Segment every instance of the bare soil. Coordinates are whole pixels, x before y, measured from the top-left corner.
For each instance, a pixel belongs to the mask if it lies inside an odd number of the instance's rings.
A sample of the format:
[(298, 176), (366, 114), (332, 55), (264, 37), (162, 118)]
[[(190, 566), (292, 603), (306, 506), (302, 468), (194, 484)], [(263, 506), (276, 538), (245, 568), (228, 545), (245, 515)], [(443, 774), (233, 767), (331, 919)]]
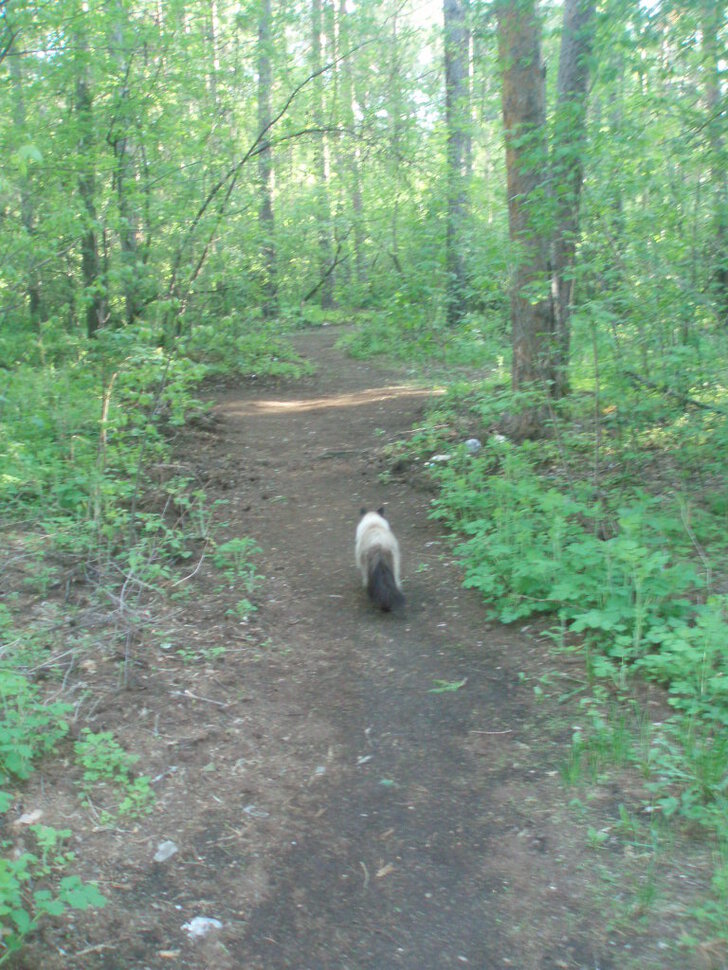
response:
[[(626, 773), (587, 794), (564, 788), (560, 768), (568, 757), (576, 701), (557, 701), (564, 688), (537, 694), (533, 688), (548, 671), (572, 688), (582, 675), (578, 665), (551, 657), (538, 631), (491, 624), (478, 594), (465, 590), (447, 538), (427, 514), (431, 495), (415, 482), (383, 476), (382, 447), (415, 427), (432, 393), (391, 367), (353, 361), (336, 349), (333, 328), (298, 335), (296, 348), (316, 365), (316, 375), (296, 382), (249, 382), (216, 390), (215, 422), (185, 432), (178, 448), (180, 469), (195, 474), (217, 506), (218, 541), (250, 535), (261, 545), (258, 611), (246, 620), (228, 612), (245, 593), (225, 583), (207, 555), (181, 589), (188, 597), (142, 622), (132, 645), (131, 676), (123, 683), (118, 648), (87, 658), (68, 677), (88, 698), (79, 717), (96, 731), (111, 729), (126, 749), (140, 753), (139, 771), (155, 779), (156, 805), (149, 816), (104, 827), (79, 801), (70, 739), (67, 762), (36, 772), (16, 813), (41, 811), (43, 822), (73, 829), (77, 871), (98, 881), (110, 904), (102, 910), (44, 923), (16, 965), (47, 970), (137, 970), (173, 967), (218, 970), (432, 970), (468, 966), (485, 970), (610, 970), (720, 966), (722, 957), (678, 948), (686, 896), (703, 889), (705, 847), (697, 845), (662, 862), (647, 848), (616, 837), (620, 804), (640, 815), (640, 782)], [(384, 504), (402, 547), (405, 610), (382, 614), (368, 604), (353, 562), (354, 533), (360, 507)], [(195, 941), (182, 928), (195, 916), (215, 917), (223, 927)], [(152, 860), (158, 844), (172, 839), (180, 850), (164, 863)]]

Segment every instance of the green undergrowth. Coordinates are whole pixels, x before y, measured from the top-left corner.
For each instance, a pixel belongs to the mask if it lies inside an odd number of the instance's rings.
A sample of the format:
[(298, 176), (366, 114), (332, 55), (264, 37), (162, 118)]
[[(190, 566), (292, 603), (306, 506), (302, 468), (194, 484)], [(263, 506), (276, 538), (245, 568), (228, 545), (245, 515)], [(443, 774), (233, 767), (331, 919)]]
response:
[[(573, 394), (557, 407), (528, 394), (514, 395), (495, 374), (483, 382), (453, 382), (399, 457), (426, 467), (439, 488), (431, 513), (451, 530), (467, 585), (481, 592), (491, 615), (508, 624), (539, 617), (558, 651), (583, 657), (586, 692), (601, 713), (611, 702), (627, 703), (641, 679), (657, 683), (673, 713), (653, 729), (642, 763), (650, 808), (663, 820), (701, 830), (715, 843), (714, 900), (698, 914), (717, 933), (728, 935), (728, 923), (719, 901), (726, 899), (728, 842), (728, 609), (726, 465), (728, 395), (714, 376), (689, 388), (683, 379), (679, 396), (699, 395), (704, 407), (683, 405), (674, 397), (618, 378), (616, 371), (597, 397), (577, 375)], [(538, 440), (514, 441), (507, 431), (520, 407), (542, 406), (545, 434)], [(599, 742), (598, 720), (590, 714), (575, 741), (575, 756), (588, 761)], [(652, 384), (675, 387), (676, 376), (665, 370)], [(463, 443), (474, 436), (483, 443), (475, 455)]]
[[(238, 594), (236, 608), (247, 616), (255, 607), (251, 598), (259, 578), (249, 562), (257, 549), (246, 538), (216, 543), (220, 514), (193, 476), (173, 456), (175, 440), (189, 420), (204, 420), (206, 408), (196, 395), (200, 384), (209, 374), (295, 376), (307, 370), (282, 336), (283, 325), (231, 318), (200, 324), (182, 337), (162, 341), (145, 325), (101, 332), (93, 342), (48, 322), (37, 332), (15, 332), (0, 339), (3, 358), (13, 363), (4, 371), (0, 391), (0, 497), (6, 546), (2, 575), (4, 600), (0, 610), (0, 825), (17, 817), (21, 794), (35, 767), (67, 752), (67, 724), (92, 704), (92, 698), (73, 694), (73, 708), (63, 698), (80, 658), (129, 653), (126, 645), (136, 629), (148, 630), (157, 604), (188, 595), (188, 583), (203, 555), (212, 552)], [(63, 847), (71, 833), (31, 825), (22, 845), (9, 833), (0, 853), (0, 964), (18, 949), (43, 915), (61, 916), (70, 909), (104, 905), (100, 892), (74, 874), (74, 855)], [(74, 749), (73, 768), (79, 796), (94, 824), (113, 825), (119, 818), (144, 816), (154, 803), (150, 780), (133, 769), (138, 757), (109, 732), (83, 729)], [(115, 615), (110, 637), (104, 616)], [(126, 677), (126, 660), (119, 671), (122, 684)]]
[(496, 368), (501, 371), (510, 355), (503, 347), (503, 323), (500, 317), (485, 318), (474, 315), (457, 328), (448, 328), (436, 315), (430, 316), (420, 308), (410, 305), (383, 311), (359, 324), (354, 330), (341, 337), (337, 344), (354, 358), (362, 359), (379, 355), (430, 371), (443, 368)]
[[(204, 366), (206, 374), (239, 374), (247, 376), (263, 376), (296, 378), (311, 372), (312, 366), (295, 352), (285, 336), (286, 331), (296, 328), (290, 326), (290, 316), (284, 315), (278, 320), (267, 322), (254, 318), (241, 318), (239, 314), (229, 314), (197, 325), (186, 335), (178, 340), (177, 352), (180, 357), (199, 362)], [(302, 325), (315, 326), (316, 322), (303, 318)]]
[[(61, 916), (69, 910), (103, 906), (107, 902), (94, 883), (84, 883), (77, 875), (67, 872), (74, 859), (73, 852), (63, 847), (72, 832), (27, 822), (28, 836), (18, 845), (10, 838), (0, 839), (0, 965), (22, 947), (23, 942), (44, 915)], [(66, 734), (71, 705), (60, 702), (47, 702), (40, 692), (14, 664), (7, 647), (20, 647), (19, 636), (11, 629), (8, 612), (3, 610), (3, 647), (0, 656), (0, 702), (2, 706), (2, 718), (0, 722), (0, 823), (14, 805), (14, 787), (28, 779), (37, 761), (53, 753), (58, 743)]]

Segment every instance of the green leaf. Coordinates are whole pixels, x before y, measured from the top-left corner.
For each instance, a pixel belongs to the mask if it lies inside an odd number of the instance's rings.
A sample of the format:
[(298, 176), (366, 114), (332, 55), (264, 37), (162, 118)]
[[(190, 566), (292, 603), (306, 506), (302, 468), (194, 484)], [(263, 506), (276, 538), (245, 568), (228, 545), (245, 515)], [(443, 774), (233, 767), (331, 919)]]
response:
[(434, 682), (437, 686), (428, 690), (429, 693), (443, 693), (456, 691), (463, 687), (467, 682), (467, 676), (460, 681), (450, 682), (443, 680), (434, 680)]

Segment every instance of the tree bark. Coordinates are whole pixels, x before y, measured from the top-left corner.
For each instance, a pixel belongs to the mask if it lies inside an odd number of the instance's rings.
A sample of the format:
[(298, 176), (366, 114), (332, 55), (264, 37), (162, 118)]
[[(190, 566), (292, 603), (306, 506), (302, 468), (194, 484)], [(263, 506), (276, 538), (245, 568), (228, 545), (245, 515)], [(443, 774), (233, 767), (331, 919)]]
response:
[(318, 130), (314, 137), (314, 166), (316, 174), (316, 181), (319, 259), (322, 284), (320, 289), (322, 309), (331, 309), (334, 305), (334, 279), (332, 250), (331, 215), (328, 184), (329, 178), (329, 162), (328, 147), (323, 129), (324, 125), (324, 104), (323, 81), (321, 73), (322, 63), (322, 0), (312, 0), (311, 13), (312, 35), (312, 68), (316, 75), (313, 84), (313, 114), (314, 128)]
[(389, 70), (390, 101), (388, 106), (390, 125), (390, 157), (392, 161), (393, 170), (391, 174), (393, 195), (392, 202), (390, 225), (391, 241), (390, 254), (397, 269), (401, 274), (401, 265), (399, 251), (399, 231), (400, 167), (402, 120), (402, 79), (399, 58), (399, 32), (398, 17), (400, 6), (398, 0), (394, 0), (393, 8), (390, 16), (391, 22), (391, 59)]
[[(365, 227), (363, 209), (363, 199), (358, 140), (352, 137), (355, 124), (355, 96), (350, 57), (345, 57), (341, 66), (342, 91), (341, 95), (343, 115), (346, 127), (350, 129), (350, 146), (347, 154), (349, 174), (349, 191), (353, 226), (355, 269), (356, 282), (362, 287), (367, 283), (367, 270), (365, 248)], [(348, 43), (346, 0), (339, 0), (338, 14), (339, 30), (339, 44), (345, 54)]]
[(713, 253), (711, 272), (720, 321), (723, 326), (728, 326), (728, 182), (726, 142), (726, 119), (728, 115), (724, 103), (721, 110), (720, 61), (722, 50), (719, 41), (719, 31), (725, 20), (725, 0), (701, 0), (701, 18), (703, 63), (705, 74), (705, 102), (707, 113), (707, 127), (710, 146), (711, 182), (713, 189), (714, 222)]
[[(274, 233), (274, 210), (273, 206), (274, 174), (273, 158), (268, 136), (264, 136), (266, 143), (258, 157), (258, 175), (261, 197), (259, 211), (259, 221), (263, 278), (262, 283), (263, 297), (262, 310), (265, 320), (274, 317), (278, 311), (277, 276), (277, 258)], [(260, 133), (270, 129), (272, 119), (272, 19), (271, 0), (261, 0), (258, 28), (258, 124)]]
[(467, 308), (467, 286), (465, 262), (466, 243), (464, 235), (467, 212), (467, 180), (466, 171), (469, 153), (470, 117), (469, 72), (469, 33), (466, 20), (467, 0), (444, 0), (443, 10), (444, 18), (445, 88), (447, 141), (447, 164), (446, 295), (446, 317), (448, 325), (453, 326), (461, 322)]
[[(41, 297), (40, 282), (34, 264), (35, 256), (32, 250), (32, 239), (35, 233), (35, 210), (33, 205), (31, 183), (27, 174), (23, 174), (20, 180), (20, 211), (21, 223), (27, 237), (29, 246), (29, 258), (27, 292), (31, 322), (35, 323), (41, 318)], [(23, 68), (20, 54), (15, 43), (16, 35), (12, 33), (12, 28), (8, 25), (11, 36), (8, 46), (10, 76), (13, 95), (13, 123), (18, 140), (24, 140), (27, 136), (27, 124), (23, 78)]]
[(126, 323), (131, 325), (140, 312), (138, 250), (138, 215), (131, 195), (135, 190), (136, 175), (133, 148), (129, 132), (132, 125), (129, 80), (131, 65), (125, 42), (128, 24), (122, 0), (116, 0), (116, 18), (113, 31), (112, 46), (120, 75), (120, 92), (116, 107), (116, 117), (109, 136), (115, 159), (115, 181), (120, 222), (119, 233), (120, 238)]
[(579, 205), (583, 174), (583, 156), (586, 138), (586, 111), (595, 15), (595, 4), (590, 0), (565, 0), (561, 40), (551, 164), (552, 191), (555, 207), (555, 228), (553, 248), (553, 273), (552, 280), (556, 335), (554, 352), (555, 380), (552, 389), (553, 396), (558, 398), (568, 393), (568, 372), (571, 330), (570, 319), (574, 288), (575, 255), (579, 229)]
[[(543, 212), (547, 201), (547, 147), (544, 70), (541, 55), (541, 27), (537, 14), (535, 0), (501, 0), (497, 8), (499, 57), (502, 74), (502, 107), (505, 132), (509, 228), (514, 264), (511, 281), (512, 385), (515, 392), (534, 384), (549, 394), (555, 382), (554, 357), (554, 315), (550, 289), (550, 240)], [(526, 436), (537, 432), (540, 419), (539, 409), (529, 409), (519, 417), (514, 433)]]
[(93, 118), (93, 103), (88, 78), (88, 44), (84, 34), (78, 33), (76, 39), (79, 62), (76, 69), (75, 108), (79, 132), (78, 143), (78, 154), (80, 169), (78, 179), (78, 188), (83, 208), (84, 231), (81, 240), (81, 259), (87, 336), (91, 339), (107, 321), (107, 304), (105, 283), (102, 279), (97, 233), (97, 214), (95, 202), (96, 193)]
[[(331, 133), (331, 153), (333, 169), (337, 176), (334, 185), (334, 219), (333, 223), (334, 241), (337, 253), (341, 251), (350, 233), (350, 226), (347, 226), (347, 180), (346, 175), (348, 164), (342, 133), (345, 126), (342, 99), (342, 71), (341, 22), (338, 16), (334, 0), (324, 5), (325, 31), (331, 39), (331, 59), (333, 63), (329, 117), (338, 120), (339, 127)], [(346, 254), (336, 265), (339, 284), (346, 291), (351, 283), (351, 266)]]

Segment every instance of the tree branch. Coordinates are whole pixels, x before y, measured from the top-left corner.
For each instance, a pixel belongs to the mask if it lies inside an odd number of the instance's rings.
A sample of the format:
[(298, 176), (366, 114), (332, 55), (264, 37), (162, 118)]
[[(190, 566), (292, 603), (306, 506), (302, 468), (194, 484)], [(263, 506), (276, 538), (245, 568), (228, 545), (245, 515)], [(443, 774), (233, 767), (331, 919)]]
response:
[(683, 405), (697, 408), (721, 415), (728, 416), (728, 411), (697, 400), (664, 384), (659, 384), (651, 381), (643, 377), (632, 371), (628, 370), (624, 372), (626, 376), (634, 386), (641, 386), (659, 392), (676, 400)]
[[(358, 50), (374, 42), (373, 38), (355, 46), (345, 53), (335, 58), (319, 69), (311, 73), (296, 86), (288, 97), (279, 111), (257, 135), (241, 159), (232, 166), (212, 187), (198, 209), (180, 246), (172, 267), (167, 293), (168, 297), (173, 297), (177, 288), (177, 281), (184, 254), (202, 218), (220, 191), (229, 183), (218, 211), (219, 218), (215, 225), (215, 230), (224, 213), (242, 168), (250, 159), (270, 147), (270, 141), (265, 145), (261, 144), (267, 132), (273, 128), (287, 112), (293, 102), (304, 88), (319, 76), (330, 70), (347, 57)], [(214, 236), (214, 229), (196, 265), (192, 276), (187, 283), (188, 287), (199, 274)], [(287, 136), (280, 141), (294, 136)]]
[(314, 296), (334, 270), (337, 265), (349, 258), (349, 253), (340, 258), (343, 240), (338, 242), (336, 252), (333, 260), (331, 264), (314, 287), (303, 297), (302, 302), (304, 303)]

